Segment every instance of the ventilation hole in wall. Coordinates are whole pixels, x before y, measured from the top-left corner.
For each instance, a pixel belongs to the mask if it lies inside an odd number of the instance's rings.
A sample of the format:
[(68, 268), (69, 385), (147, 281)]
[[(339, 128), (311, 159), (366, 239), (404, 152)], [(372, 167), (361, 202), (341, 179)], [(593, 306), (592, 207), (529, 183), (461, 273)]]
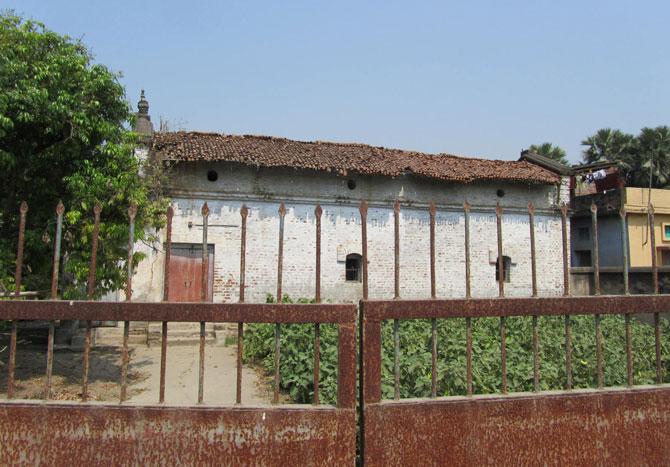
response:
[(347, 185), (350, 190), (354, 190), (356, 187), (356, 181), (352, 179), (349, 179), (347, 183)]
[(212, 170), (209, 170), (207, 174), (207, 178), (210, 182), (214, 182), (218, 180), (218, 174), (216, 171)]
[(500, 197), (504, 197), (505, 193), (505, 191), (501, 189), (498, 189), (496, 193), (497, 196)]

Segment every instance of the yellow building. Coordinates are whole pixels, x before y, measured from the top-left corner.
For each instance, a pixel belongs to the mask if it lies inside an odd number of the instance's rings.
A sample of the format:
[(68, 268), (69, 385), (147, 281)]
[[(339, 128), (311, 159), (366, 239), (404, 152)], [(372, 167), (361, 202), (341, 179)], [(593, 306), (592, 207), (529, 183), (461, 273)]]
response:
[(627, 214), (628, 229), (629, 261), (631, 268), (652, 266), (650, 226), (648, 216), (648, 205), (652, 204), (654, 211), (654, 225), (657, 265), (662, 266), (670, 266), (670, 190), (637, 188), (626, 187), (623, 192), (622, 201)]

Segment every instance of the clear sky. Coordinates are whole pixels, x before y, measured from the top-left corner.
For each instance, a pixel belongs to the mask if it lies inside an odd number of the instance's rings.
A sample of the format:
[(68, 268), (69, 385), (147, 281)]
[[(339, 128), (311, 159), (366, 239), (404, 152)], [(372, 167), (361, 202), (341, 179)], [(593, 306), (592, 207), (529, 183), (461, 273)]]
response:
[(178, 128), (239, 134), (261, 134), (299, 139), (366, 143), (391, 147), (513, 160), (528, 145), (548, 141), (565, 148), (571, 161), (577, 161), (581, 153), (580, 141), (601, 127), (612, 127), (635, 133), (642, 127), (670, 124), (670, 2), (666, 1), (418, 1), (190, 1), (4, 0), (0, 6), (46, 23), (51, 29), (82, 39), (92, 50), (97, 60), (122, 73), (129, 101), (136, 103), (140, 89), (145, 87), (155, 125), (161, 116)]

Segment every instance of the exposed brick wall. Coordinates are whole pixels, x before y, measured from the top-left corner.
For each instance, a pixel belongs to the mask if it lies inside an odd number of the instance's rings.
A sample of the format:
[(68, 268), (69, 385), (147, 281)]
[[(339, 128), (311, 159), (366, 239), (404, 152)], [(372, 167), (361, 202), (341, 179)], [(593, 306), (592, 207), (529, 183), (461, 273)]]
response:
[[(315, 204), (320, 202), (324, 211), (322, 219), (322, 297), (324, 301), (355, 301), (362, 297), (362, 284), (345, 281), (345, 256), (349, 253), (361, 253), (361, 228), (357, 202), (341, 200), (326, 179), (319, 187), (311, 178), (302, 186), (300, 176), (288, 181), (279, 174), (272, 185), (265, 181), (261, 197), (250, 180), (247, 188), (231, 173), (219, 174), (229, 186), (236, 182), (241, 185), (234, 193), (212, 193), (200, 196), (198, 190), (208, 187), (193, 179), (193, 197), (183, 196), (188, 180), (181, 179), (182, 191), (174, 199), (173, 242), (201, 243), (202, 234), (200, 210), (206, 196), (210, 210), (208, 240), (214, 247), (214, 301), (236, 302), (239, 294), (240, 242), (240, 208), (244, 202), (250, 209), (247, 222), (246, 301), (263, 302), (267, 294), (276, 294), (279, 217), (279, 199), (285, 199), (286, 209), (284, 239), (283, 292), (293, 297), (313, 297), (315, 288)], [(498, 290), (495, 274), (495, 259), (497, 255), (496, 220), (494, 211), (496, 186), (466, 185), (448, 185), (454, 205), (439, 205), (436, 220), (436, 280), (438, 297), (461, 297), (465, 295), (464, 216), (458, 205), (466, 198), (474, 206), (471, 215), (471, 254), (472, 292), (474, 297), (497, 296)], [(531, 290), (530, 237), (526, 203), (530, 200), (542, 208), (536, 215), (536, 234), (538, 290), (541, 295), (562, 294), (562, 245), (560, 214), (549, 207), (559, 199), (556, 187), (548, 186), (541, 190), (507, 185), (505, 197), (500, 200), (505, 208), (503, 220), (503, 251), (512, 260), (511, 281), (504, 286), (509, 296), (528, 296)], [(426, 203), (443, 195), (433, 185), (427, 190), (418, 180), (418, 188), (405, 181), (396, 195), (405, 195), (400, 222), (401, 298), (430, 298), (429, 217)], [(398, 180), (391, 180), (385, 186), (384, 179), (366, 183), (383, 185), (366, 187), (358, 180), (360, 191), (371, 194), (368, 221), (369, 290), (371, 298), (392, 298), (394, 294), (394, 228), (392, 203)], [(135, 281), (139, 299), (160, 299), (162, 287), (162, 253), (156, 252), (138, 268), (138, 277)], [(413, 198), (407, 193), (421, 193), (423, 200)], [(341, 184), (341, 177), (332, 177), (332, 184)], [(268, 193), (282, 195), (276, 199), (268, 199)], [(306, 188), (313, 186), (317, 193)]]

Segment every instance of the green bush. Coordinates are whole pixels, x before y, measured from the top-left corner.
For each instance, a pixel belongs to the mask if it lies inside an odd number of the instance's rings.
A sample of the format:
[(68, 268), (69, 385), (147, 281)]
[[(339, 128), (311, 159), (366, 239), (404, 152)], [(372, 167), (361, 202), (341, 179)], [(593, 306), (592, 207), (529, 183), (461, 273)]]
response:
[[(292, 401), (298, 403), (310, 403), (313, 397), (314, 341), (315, 326), (311, 324), (293, 324), (289, 325), (281, 325), (280, 340), (280, 388), (288, 393)], [(320, 400), (325, 403), (335, 403), (337, 392), (337, 325), (323, 324), (320, 327)], [(248, 324), (245, 331), (243, 351), (245, 362), (260, 365), (268, 375), (274, 374), (274, 360), (275, 324)], [(281, 303), (294, 303), (288, 295), (284, 295)], [(298, 299), (296, 303), (314, 303), (311, 299)], [(276, 299), (271, 295), (267, 295), (267, 303), (274, 303)]]
[[(312, 400), (313, 354), (314, 325), (281, 325), (280, 386), (294, 402), (306, 403)], [(429, 397), (431, 388), (431, 320), (407, 320), (400, 322), (400, 394), (402, 398)], [(464, 319), (437, 320), (438, 348), (437, 396), (462, 395), (466, 394), (466, 327)], [(498, 318), (472, 319), (473, 347), (473, 391), (477, 394), (501, 393), (500, 322)], [(533, 385), (532, 317), (512, 317), (506, 319), (507, 373), (509, 392), (532, 391)], [(540, 390), (564, 389), (566, 381), (565, 354), (565, 322), (563, 317), (541, 317), (537, 319), (540, 350)], [(595, 325), (593, 316), (573, 316), (571, 320), (573, 388), (596, 387)], [(622, 386), (626, 384), (625, 326), (622, 316), (602, 316), (604, 382), (606, 386)], [(631, 323), (634, 366), (634, 383), (638, 385), (655, 383), (655, 346), (654, 327), (632, 318)], [(325, 403), (335, 403), (337, 390), (337, 326), (321, 324), (321, 400)], [(245, 336), (244, 354), (246, 361), (259, 363), (271, 375), (274, 367), (274, 324), (257, 324), (248, 326)], [(393, 321), (385, 321), (382, 325), (382, 398), (392, 398), (394, 394), (393, 355)], [(664, 378), (670, 371), (670, 325), (663, 318), (661, 344)], [(283, 302), (291, 302), (285, 295)]]

